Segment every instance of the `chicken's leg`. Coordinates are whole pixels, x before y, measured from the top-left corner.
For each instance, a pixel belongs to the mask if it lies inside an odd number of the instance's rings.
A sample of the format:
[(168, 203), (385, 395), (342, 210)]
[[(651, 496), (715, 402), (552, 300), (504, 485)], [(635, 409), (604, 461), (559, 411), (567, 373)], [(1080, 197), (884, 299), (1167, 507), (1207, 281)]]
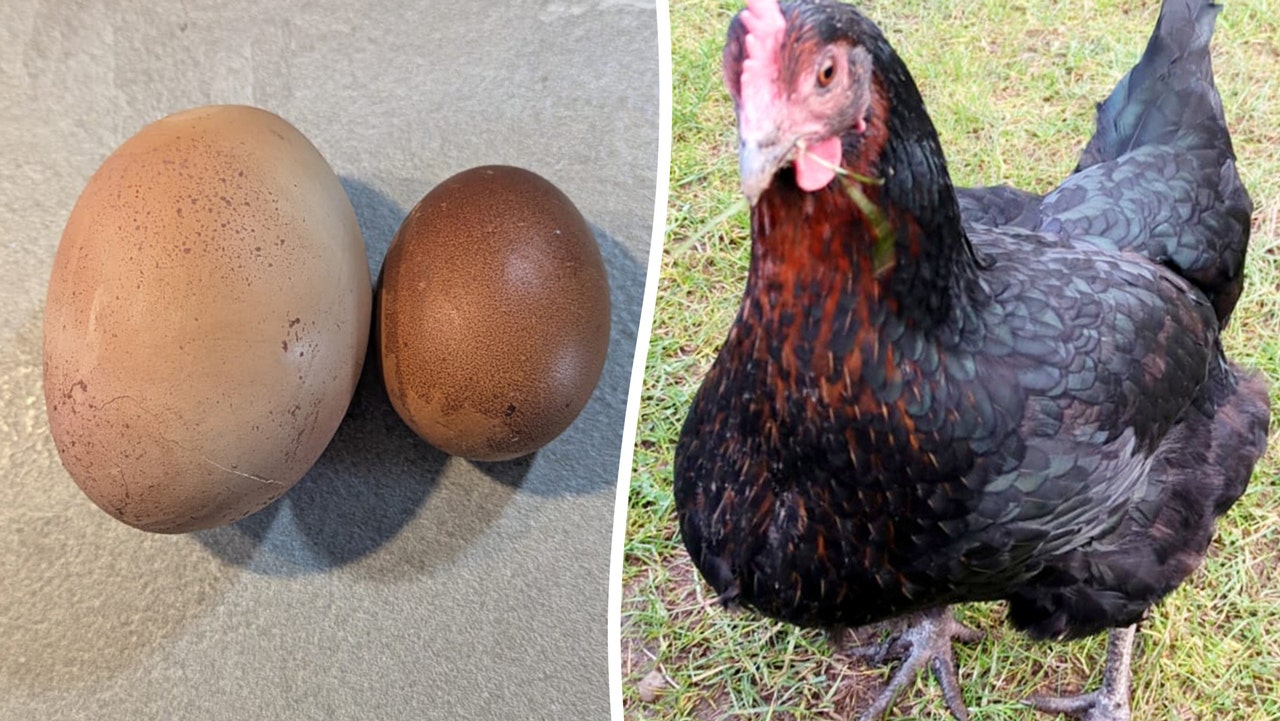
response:
[(958, 721), (968, 721), (969, 714), (961, 695), (952, 649), (953, 640), (970, 643), (980, 640), (983, 634), (954, 620), (950, 607), (945, 606), (914, 615), (907, 621), (907, 627), (885, 642), (871, 646), (846, 650), (845, 653), (860, 656), (879, 663), (889, 660), (903, 661), (875, 702), (859, 717), (859, 721), (877, 721), (884, 718), (899, 694), (928, 664), (939, 683), (948, 708)]
[(1102, 686), (1094, 692), (1066, 697), (1033, 696), (1025, 701), (1031, 706), (1043, 712), (1068, 715), (1084, 721), (1130, 721), (1130, 689), (1132, 650), (1135, 637), (1136, 624), (1124, 628), (1112, 630), (1109, 635)]

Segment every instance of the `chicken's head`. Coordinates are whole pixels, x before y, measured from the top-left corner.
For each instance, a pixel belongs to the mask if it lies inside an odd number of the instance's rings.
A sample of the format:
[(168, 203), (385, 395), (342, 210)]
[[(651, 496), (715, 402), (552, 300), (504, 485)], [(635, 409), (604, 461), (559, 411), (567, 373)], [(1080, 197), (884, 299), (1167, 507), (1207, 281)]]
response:
[(881, 38), (874, 26), (848, 5), (822, 0), (780, 6), (775, 0), (748, 0), (747, 7), (732, 21), (723, 55), (724, 80), (733, 99), (738, 118), (740, 171), (743, 190), (753, 206), (781, 168), (793, 165), (796, 183), (802, 191), (813, 192), (831, 183), (846, 154), (866, 154), (868, 136), (884, 129), (884, 101), (874, 76), (873, 53), (860, 38)]

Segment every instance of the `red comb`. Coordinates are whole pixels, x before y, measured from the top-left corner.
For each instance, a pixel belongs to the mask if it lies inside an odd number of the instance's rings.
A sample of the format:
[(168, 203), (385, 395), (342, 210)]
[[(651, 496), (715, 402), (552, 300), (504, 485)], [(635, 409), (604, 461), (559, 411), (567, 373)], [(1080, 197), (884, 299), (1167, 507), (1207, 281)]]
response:
[(740, 131), (743, 137), (752, 137), (768, 129), (761, 124), (771, 120), (775, 106), (780, 100), (776, 84), (781, 46), (786, 27), (784, 18), (776, 0), (747, 0), (747, 7), (741, 14), (742, 21), (747, 30), (745, 41), (745, 55), (740, 85), (741, 100), (740, 117)]

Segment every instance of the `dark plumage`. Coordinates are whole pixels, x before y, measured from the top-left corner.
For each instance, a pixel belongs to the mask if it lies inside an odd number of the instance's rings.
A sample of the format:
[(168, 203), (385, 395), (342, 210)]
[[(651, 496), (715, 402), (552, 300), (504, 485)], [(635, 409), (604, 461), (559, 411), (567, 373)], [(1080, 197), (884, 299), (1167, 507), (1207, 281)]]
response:
[[(1008, 188), (953, 190), (936, 134), (909, 72), (875, 25), (847, 5), (822, 1), (772, 8), (763, 1), (735, 18), (725, 47), (725, 78), (738, 110), (744, 190), (752, 201), (752, 260), (738, 315), (691, 408), (676, 449), (675, 495), (683, 539), (702, 574), (724, 601), (805, 626), (855, 626), (913, 613), (932, 625), (906, 666), (913, 669), (933, 655), (947, 657), (955, 626), (939, 620), (947, 604), (1007, 599), (1011, 623), (1038, 638), (1072, 638), (1132, 624), (1200, 564), (1218, 517), (1239, 497), (1265, 444), (1269, 411), (1264, 383), (1225, 360), (1217, 337), (1240, 294), (1251, 204), (1238, 178), (1207, 49), (1217, 5), (1167, 0), (1147, 52), (1099, 109), (1098, 128), (1073, 175), (1044, 197)], [(1038, 705), (1104, 719), (1127, 719), (1127, 682), (1110, 671), (1101, 693)], [(1115, 642), (1108, 664), (1127, 673), (1127, 644)], [(953, 711), (964, 718), (952, 672), (942, 679)], [(884, 712), (903, 682), (896, 679), (868, 715)], [(823, 175), (828, 154), (849, 176)]]
[(1241, 292), (1252, 205), (1236, 171), (1234, 152), (1212, 76), (1209, 42), (1220, 5), (1202, 1), (1172, 0), (1165, 4), (1143, 57), (1098, 107), (1097, 130), (1082, 153), (1075, 172), (1044, 198), (1006, 186), (959, 190), (960, 205), (965, 222), (1016, 226), (1041, 232), (1063, 234), (1112, 250), (1132, 250), (1168, 266), (1193, 282), (1212, 302), (1224, 326)]

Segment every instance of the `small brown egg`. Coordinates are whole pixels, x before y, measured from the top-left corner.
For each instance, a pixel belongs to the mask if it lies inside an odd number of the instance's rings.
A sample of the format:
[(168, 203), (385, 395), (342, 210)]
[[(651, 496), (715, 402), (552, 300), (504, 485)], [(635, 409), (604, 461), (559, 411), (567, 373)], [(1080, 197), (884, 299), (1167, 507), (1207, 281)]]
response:
[(415, 206), (400, 228), (385, 258), (378, 294), (377, 327), (382, 372), (391, 401), (401, 417), (420, 436), (445, 452), (472, 460), (493, 461), (517, 458), (541, 448), (562, 433), (584, 408), (602, 373), (610, 332), (610, 306), (607, 274), (592, 231), (571, 201), (555, 186), (533, 172), (509, 166), (484, 166), (461, 172), (438, 185)]
[(262, 508), (291, 488), (317, 460), (333, 436), (352, 397), (367, 348), (372, 292), (365, 249), (352, 207), (336, 175), (313, 145), (289, 123), (267, 111), (241, 106), (213, 106), (180, 112), (147, 125), (108, 157), (87, 184), (70, 215), (55, 257), (44, 313), (44, 393), (52, 435), (65, 469), (90, 499), (112, 516), (149, 532), (184, 532), (230, 523)]

